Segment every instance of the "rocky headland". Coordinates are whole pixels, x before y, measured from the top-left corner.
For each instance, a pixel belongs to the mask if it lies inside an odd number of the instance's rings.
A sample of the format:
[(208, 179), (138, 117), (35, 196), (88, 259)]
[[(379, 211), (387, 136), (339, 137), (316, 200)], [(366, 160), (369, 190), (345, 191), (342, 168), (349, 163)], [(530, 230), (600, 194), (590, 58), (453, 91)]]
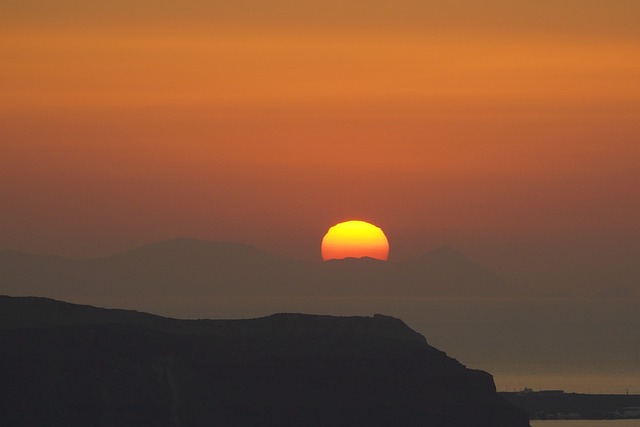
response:
[(298, 314), (280, 314), (247, 320), (177, 320), (127, 310), (110, 310), (33, 297), (0, 297), (0, 416), (8, 426), (49, 426), (156, 426), (364, 426), (529, 427), (528, 414), (498, 396), (490, 373), (469, 369), (428, 344), (424, 337), (407, 327), (401, 320), (381, 315), (370, 317), (339, 317)]

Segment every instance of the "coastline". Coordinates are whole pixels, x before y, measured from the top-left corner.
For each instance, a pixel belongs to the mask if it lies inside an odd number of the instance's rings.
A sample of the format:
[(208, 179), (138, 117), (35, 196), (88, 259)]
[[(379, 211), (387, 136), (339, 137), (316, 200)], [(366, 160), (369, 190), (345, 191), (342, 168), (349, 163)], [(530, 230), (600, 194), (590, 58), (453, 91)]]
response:
[(591, 394), (567, 393), (562, 390), (553, 390), (533, 391), (528, 389), (518, 392), (498, 392), (506, 401), (528, 412), (531, 420), (617, 420), (640, 419), (640, 394)]

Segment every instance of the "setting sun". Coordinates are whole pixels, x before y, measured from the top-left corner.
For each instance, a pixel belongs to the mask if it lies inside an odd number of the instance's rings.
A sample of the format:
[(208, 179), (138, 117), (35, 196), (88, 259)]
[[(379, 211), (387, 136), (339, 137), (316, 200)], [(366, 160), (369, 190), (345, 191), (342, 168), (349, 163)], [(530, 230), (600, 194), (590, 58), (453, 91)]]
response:
[(350, 220), (331, 227), (323, 238), (321, 247), (322, 257), (324, 261), (333, 259), (356, 258), (368, 257), (380, 260), (387, 260), (389, 251), (389, 244), (387, 238), (382, 230), (374, 225), (363, 221), (355, 220)]

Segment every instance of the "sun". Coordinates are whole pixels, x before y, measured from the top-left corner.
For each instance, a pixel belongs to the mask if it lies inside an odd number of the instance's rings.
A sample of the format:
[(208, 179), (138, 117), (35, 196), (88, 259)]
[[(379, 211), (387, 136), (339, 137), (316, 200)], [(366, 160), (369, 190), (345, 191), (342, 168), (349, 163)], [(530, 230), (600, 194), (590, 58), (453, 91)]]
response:
[(349, 220), (351, 221), (342, 222), (330, 228), (323, 238), (321, 248), (322, 257), (324, 261), (335, 259), (354, 258), (359, 258), (368, 257), (384, 261), (388, 260), (389, 246), (388, 240), (381, 228), (367, 222), (358, 220)]

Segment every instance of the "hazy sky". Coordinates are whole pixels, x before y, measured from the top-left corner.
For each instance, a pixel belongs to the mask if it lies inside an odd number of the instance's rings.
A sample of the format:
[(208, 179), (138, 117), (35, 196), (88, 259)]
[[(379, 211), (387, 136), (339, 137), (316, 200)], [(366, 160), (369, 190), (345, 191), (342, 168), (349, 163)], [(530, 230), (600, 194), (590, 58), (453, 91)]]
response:
[(433, 2), (417, 1), (170, 1), (4, 0), (0, 10), (0, 246), (36, 252), (84, 256), (105, 254), (151, 241), (181, 236), (246, 242), (277, 253), (320, 260), (320, 240), (330, 225), (356, 217), (382, 226), (391, 241), (391, 257), (408, 257), (446, 243), (481, 254), (513, 256), (526, 247), (530, 258), (553, 247), (592, 259), (594, 247), (640, 247), (640, 2), (636, 0), (515, 0)]

